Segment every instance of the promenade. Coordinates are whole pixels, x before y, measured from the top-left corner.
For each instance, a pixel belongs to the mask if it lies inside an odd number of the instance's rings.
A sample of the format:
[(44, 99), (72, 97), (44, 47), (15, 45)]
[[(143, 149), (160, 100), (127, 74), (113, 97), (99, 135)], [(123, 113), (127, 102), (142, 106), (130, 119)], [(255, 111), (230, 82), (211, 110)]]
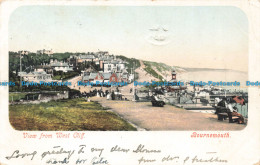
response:
[(147, 130), (161, 131), (166, 130), (197, 130), (219, 131), (226, 130), (224, 131), (233, 130), (240, 130), (244, 129), (247, 125), (242, 125), (235, 123), (228, 123), (228, 120), (224, 121), (217, 121), (217, 115), (210, 113), (205, 113), (193, 112), (183, 109), (175, 107), (170, 105), (166, 105), (163, 107), (153, 107), (150, 102), (138, 102), (126, 101), (110, 100), (106, 100), (106, 98), (98, 97), (94, 97), (90, 99), (93, 101), (98, 101), (102, 106), (110, 108), (110, 110), (116, 113), (126, 120), (132, 123), (138, 127)]

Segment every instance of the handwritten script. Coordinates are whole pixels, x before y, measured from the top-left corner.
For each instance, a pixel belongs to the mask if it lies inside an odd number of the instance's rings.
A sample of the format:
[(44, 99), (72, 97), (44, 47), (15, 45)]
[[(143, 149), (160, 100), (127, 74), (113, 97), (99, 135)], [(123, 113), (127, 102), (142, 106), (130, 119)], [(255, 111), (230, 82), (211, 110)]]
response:
[[(76, 146), (75, 149), (67, 149), (62, 146), (52, 146), (49, 150), (43, 151), (37, 151), (25, 152), (18, 150), (14, 151), (5, 157), (6, 159), (11, 161), (15, 159), (28, 159), (35, 162), (44, 161), (45, 164), (76, 164), (99, 165), (103, 165), (118, 164), (122, 159), (125, 155), (127, 161), (127, 155), (131, 153), (131, 159), (134, 158), (137, 160), (133, 160), (139, 165), (144, 164), (190, 164), (210, 163), (214, 164), (219, 163), (228, 163), (228, 161), (217, 156), (217, 152), (207, 152), (203, 154), (203, 156), (198, 155), (194, 155), (180, 156), (172, 153), (168, 154), (157, 148), (148, 147), (143, 144), (140, 144), (132, 148), (128, 148), (123, 146), (117, 145), (112, 146), (108, 148), (102, 147), (94, 147), (83, 144), (82, 145)], [(114, 157), (121, 157), (117, 158)]]

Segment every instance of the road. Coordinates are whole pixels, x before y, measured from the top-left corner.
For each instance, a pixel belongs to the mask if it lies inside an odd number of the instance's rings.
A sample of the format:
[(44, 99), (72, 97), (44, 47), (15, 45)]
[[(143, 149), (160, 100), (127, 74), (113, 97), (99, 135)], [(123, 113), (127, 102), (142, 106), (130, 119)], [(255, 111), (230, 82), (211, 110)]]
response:
[[(95, 89), (99, 90), (102, 88), (100, 87), (83, 86), (78, 86), (78, 81), (82, 81), (82, 76), (77, 76), (72, 78), (66, 81), (71, 82), (72, 85), (68, 87), (72, 88), (70, 89), (75, 89), (80, 91), (81, 92), (89, 92), (90, 90), (93, 91)], [(130, 93), (130, 88), (133, 88), (133, 83), (131, 83), (126, 86), (118, 87), (120, 91), (123, 95), (127, 95), (127, 96), (131, 95), (131, 99), (133, 94), (134, 93)], [(110, 87), (104, 87), (106, 86), (102, 87), (103, 91), (108, 90), (110, 91), (114, 90), (114, 91), (116, 90), (116, 86)], [(138, 87), (140, 87), (139, 85)]]
[(98, 97), (94, 97), (90, 99), (93, 101), (98, 101), (102, 106), (111, 108), (109, 109), (116, 113), (123, 118), (133, 124), (140, 128), (147, 130), (207, 130), (212, 131), (219, 130), (217, 131), (228, 130), (239, 130), (243, 129), (247, 125), (242, 125), (234, 123), (228, 123), (228, 121), (218, 121), (216, 114), (193, 112), (189, 111), (169, 105), (165, 105), (164, 107), (153, 107), (150, 102), (141, 102), (123, 101), (107, 100), (104, 98)]

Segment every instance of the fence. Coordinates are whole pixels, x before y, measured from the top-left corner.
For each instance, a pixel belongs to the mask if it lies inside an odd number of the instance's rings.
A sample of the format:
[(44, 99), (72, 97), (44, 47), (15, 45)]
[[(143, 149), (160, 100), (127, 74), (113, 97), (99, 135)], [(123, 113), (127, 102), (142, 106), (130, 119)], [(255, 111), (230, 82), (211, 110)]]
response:
[(236, 105), (238, 113), (239, 113), (245, 117), (246, 118), (248, 118), (248, 103), (247, 103), (244, 105), (239, 104), (237, 103)]
[(25, 93), (9, 93), (13, 95), (10, 96), (9, 94), (9, 102), (14, 103), (12, 102), (17, 102), (17, 103), (21, 101), (24, 102), (34, 102), (32, 101), (44, 102), (52, 100), (65, 99), (69, 98), (69, 93), (68, 91), (65, 91), (61, 92), (40, 92), (42, 93), (37, 92), (31, 93), (33, 92)]

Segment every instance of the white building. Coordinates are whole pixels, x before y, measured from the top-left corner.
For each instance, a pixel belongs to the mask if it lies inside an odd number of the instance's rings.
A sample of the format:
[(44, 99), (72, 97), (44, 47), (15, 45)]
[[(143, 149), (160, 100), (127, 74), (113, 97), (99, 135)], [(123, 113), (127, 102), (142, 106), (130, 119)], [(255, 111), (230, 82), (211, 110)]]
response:
[(65, 62), (51, 61), (50, 66), (54, 69), (52, 70), (59, 71), (68, 72), (69, 71), (73, 71), (73, 69), (69, 64)]
[(35, 82), (46, 81), (44, 82), (51, 81), (52, 81), (51, 74), (48, 74), (44, 71), (39, 71), (35, 72), (31, 72), (29, 73), (23, 72), (19, 72), (18, 75), (21, 76), (22, 76), (23, 81), (28, 81), (32, 82), (31, 81)]
[(107, 62), (103, 63), (103, 71), (106, 72), (122, 72), (125, 68), (126, 70), (125, 64), (124, 62), (114, 61), (110, 61), (112, 62)]
[(95, 56), (93, 55), (79, 55), (79, 58), (82, 62), (87, 61), (92, 62), (95, 58)]

